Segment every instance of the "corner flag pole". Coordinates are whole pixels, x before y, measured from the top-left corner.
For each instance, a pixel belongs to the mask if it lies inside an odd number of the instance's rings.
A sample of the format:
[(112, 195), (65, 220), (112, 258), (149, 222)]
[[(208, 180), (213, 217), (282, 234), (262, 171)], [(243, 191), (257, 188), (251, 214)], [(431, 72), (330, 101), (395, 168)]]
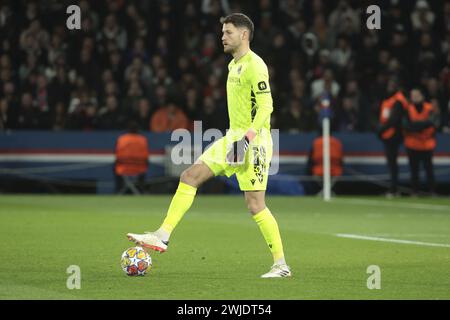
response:
[(322, 125), (323, 131), (322, 133), (323, 137), (323, 195), (324, 201), (330, 201), (331, 197), (331, 185), (330, 162), (330, 121), (329, 117), (324, 117), (322, 121)]

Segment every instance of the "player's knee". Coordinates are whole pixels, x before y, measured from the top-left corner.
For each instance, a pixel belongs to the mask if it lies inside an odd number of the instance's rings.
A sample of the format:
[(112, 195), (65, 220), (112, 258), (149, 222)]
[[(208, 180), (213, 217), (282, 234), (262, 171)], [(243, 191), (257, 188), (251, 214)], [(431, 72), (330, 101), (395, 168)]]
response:
[(192, 186), (197, 187), (200, 185), (198, 173), (197, 175), (194, 170), (191, 169), (193, 168), (187, 168), (181, 173), (180, 177), (180, 181), (184, 183)]
[(248, 199), (247, 202), (247, 207), (249, 211), (252, 215), (254, 215), (262, 211), (265, 207), (265, 203), (260, 201)]
[(183, 170), (183, 171), (180, 176), (180, 181), (187, 184), (192, 185), (192, 184), (195, 180), (195, 177), (189, 169), (190, 168)]

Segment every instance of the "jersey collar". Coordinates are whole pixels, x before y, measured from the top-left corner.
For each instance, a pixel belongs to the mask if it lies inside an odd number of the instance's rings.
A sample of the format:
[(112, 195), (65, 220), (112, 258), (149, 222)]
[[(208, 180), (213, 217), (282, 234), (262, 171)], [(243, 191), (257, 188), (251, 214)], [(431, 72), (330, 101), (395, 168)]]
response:
[(235, 64), (245, 61), (250, 55), (251, 51), (252, 52), (250, 48), (244, 55), (240, 57), (240, 59), (236, 62), (234, 58), (233, 57), (232, 63)]

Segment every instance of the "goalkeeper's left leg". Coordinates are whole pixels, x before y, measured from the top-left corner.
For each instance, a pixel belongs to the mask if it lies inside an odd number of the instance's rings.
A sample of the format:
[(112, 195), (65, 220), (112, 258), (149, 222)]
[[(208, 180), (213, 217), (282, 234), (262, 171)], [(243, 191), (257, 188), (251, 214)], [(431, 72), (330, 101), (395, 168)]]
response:
[(255, 221), (258, 225), (263, 236), (272, 254), (274, 263), (271, 270), (266, 274), (263, 275), (264, 278), (273, 277), (290, 277), (291, 273), (289, 268), (286, 263), (284, 255), (283, 246), (277, 222), (276, 220), (270, 211), (265, 205), (264, 196), (266, 191), (247, 191), (245, 194), (245, 198), (249, 209), (252, 214)]

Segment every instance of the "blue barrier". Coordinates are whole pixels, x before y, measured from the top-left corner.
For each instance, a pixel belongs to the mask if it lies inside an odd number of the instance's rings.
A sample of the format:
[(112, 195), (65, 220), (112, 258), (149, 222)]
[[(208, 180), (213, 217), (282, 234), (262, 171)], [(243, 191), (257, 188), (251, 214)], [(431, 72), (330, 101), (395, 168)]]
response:
[[(76, 181), (89, 180), (97, 184), (97, 193), (112, 193), (114, 184), (113, 166), (114, 158), (113, 151), (116, 139), (124, 131), (90, 132), (78, 132), (14, 131), (0, 133), (0, 176), (25, 177), (39, 179)], [(386, 167), (383, 154), (383, 145), (374, 134), (368, 133), (335, 134), (343, 143), (345, 157), (344, 161), (345, 167), (344, 171), (346, 176), (360, 176), (369, 175), (382, 180), (386, 175)], [(303, 192), (301, 184), (295, 184), (291, 181), (282, 183), (284, 176), (304, 176), (307, 156), (315, 134), (307, 133), (293, 134), (281, 133), (279, 141), (279, 173), (273, 177), (269, 188), (275, 193), (295, 193), (299, 194)], [(165, 176), (164, 160), (164, 150), (167, 145), (175, 145), (179, 141), (171, 141), (171, 134), (143, 133), (148, 137), (150, 153), (150, 165), (147, 174), (147, 180)], [(434, 161), (437, 173), (436, 177), (438, 182), (450, 182), (450, 134), (438, 134)], [(403, 147), (401, 151), (400, 164), (401, 181), (409, 180), (409, 171)], [(210, 143), (204, 142), (203, 147)]]

